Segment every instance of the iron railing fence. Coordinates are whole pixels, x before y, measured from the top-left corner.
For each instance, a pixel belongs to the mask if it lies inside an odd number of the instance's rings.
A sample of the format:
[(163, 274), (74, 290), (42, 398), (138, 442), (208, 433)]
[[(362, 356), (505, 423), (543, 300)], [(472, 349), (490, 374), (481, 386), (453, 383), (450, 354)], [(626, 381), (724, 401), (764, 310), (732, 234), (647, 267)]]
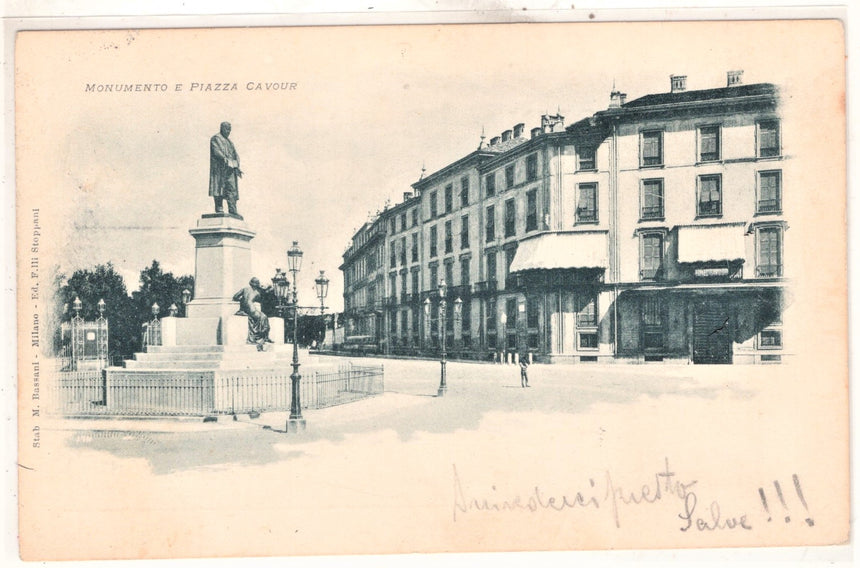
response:
[[(288, 369), (278, 371), (257, 370), (223, 371), (140, 371), (133, 374), (113, 373), (108, 381), (107, 370), (55, 371), (48, 379), (46, 412), (66, 416), (101, 415), (157, 416), (197, 416), (290, 410), (292, 381)], [(384, 366), (358, 366), (346, 361), (333, 371), (310, 370), (301, 375), (300, 394), (303, 409), (319, 409), (358, 400), (384, 393)]]

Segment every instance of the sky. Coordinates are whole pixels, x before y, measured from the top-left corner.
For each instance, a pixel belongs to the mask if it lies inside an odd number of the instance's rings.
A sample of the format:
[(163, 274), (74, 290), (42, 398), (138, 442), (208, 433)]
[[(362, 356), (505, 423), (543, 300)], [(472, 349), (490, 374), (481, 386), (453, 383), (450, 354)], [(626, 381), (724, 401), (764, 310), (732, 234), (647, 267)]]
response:
[[(65, 273), (111, 261), (124, 276), (130, 291), (136, 289), (138, 273), (154, 259), (176, 274), (194, 274), (194, 242), (187, 230), (214, 207), (208, 195), (209, 139), (225, 119), (233, 124), (232, 136), (245, 174), (239, 184), (239, 211), (257, 235), (252, 244), (253, 273), (265, 282), (286, 262), (286, 251), (296, 239), (306, 254), (299, 280), (300, 294), (313, 298), (313, 280), (321, 269), (331, 278), (328, 306), (342, 310), (343, 277), (338, 269), (353, 232), (388, 201), (394, 205), (419, 177), (423, 165), (429, 174), (476, 149), (483, 129), (488, 139), (522, 121), (528, 130), (538, 124), (541, 113), (561, 111), (568, 125), (607, 107), (612, 84), (632, 98), (669, 89), (670, 74), (688, 74), (688, 90), (724, 86), (726, 70), (743, 68), (745, 82), (791, 83), (792, 50), (773, 46), (791, 40), (774, 23), (706, 23), (456, 25), (34, 32), (18, 34), (17, 115), (18, 189), (29, 193), (42, 212), (45, 257)], [(165, 92), (88, 92), (87, 85), (166, 84)], [(266, 83), (295, 84), (295, 88), (266, 90)], [(236, 90), (215, 90), (215, 83), (236, 85)]]

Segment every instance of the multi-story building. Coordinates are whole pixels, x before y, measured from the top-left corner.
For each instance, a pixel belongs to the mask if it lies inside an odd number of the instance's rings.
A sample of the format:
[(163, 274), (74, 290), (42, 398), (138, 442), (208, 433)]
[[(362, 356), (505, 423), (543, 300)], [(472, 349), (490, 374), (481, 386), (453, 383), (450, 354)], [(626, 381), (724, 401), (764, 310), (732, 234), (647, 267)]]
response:
[(349, 247), (343, 255), (344, 261), (340, 268), (344, 276), (344, 297), (345, 339), (354, 344), (368, 349), (379, 345), (384, 336), (382, 324), (385, 268), (385, 245), (386, 219), (384, 215), (378, 215), (363, 225), (355, 234)]
[[(447, 345), (452, 354), (483, 359), (506, 353), (531, 353), (540, 360), (576, 362), (609, 361), (684, 361), (711, 363), (779, 361), (783, 351), (781, 326), (786, 272), (783, 266), (782, 153), (776, 88), (769, 84), (742, 85), (739, 72), (729, 72), (727, 87), (687, 92), (684, 77), (672, 76), (670, 92), (643, 96), (627, 103), (624, 93), (611, 92), (609, 108), (564, 128), (563, 117), (545, 115), (527, 138), (521, 123), (472, 153), (413, 184), (415, 194), (383, 214), (389, 231), (385, 241), (389, 256), (383, 345), (390, 351), (433, 353), (439, 346), (438, 283), (444, 279), (448, 289)], [(463, 302), (459, 319), (452, 312), (456, 297)]]

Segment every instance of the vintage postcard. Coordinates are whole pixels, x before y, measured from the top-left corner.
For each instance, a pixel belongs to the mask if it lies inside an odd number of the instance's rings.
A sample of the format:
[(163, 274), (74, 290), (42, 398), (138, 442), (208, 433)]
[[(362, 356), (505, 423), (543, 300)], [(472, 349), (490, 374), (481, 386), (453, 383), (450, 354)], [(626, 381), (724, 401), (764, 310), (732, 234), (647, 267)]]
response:
[(19, 543), (25, 561), (409, 553), (805, 546), (843, 544), (849, 539), (849, 437), (847, 335), (845, 41), (839, 20), (477, 24), (19, 31), (15, 39), (15, 165), (17, 232)]

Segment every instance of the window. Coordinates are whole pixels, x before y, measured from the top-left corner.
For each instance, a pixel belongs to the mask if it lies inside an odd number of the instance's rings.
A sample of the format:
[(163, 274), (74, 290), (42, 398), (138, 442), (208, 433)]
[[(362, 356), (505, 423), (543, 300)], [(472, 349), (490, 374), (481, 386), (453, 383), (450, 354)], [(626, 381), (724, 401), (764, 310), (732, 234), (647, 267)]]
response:
[(444, 267), (445, 275), (445, 281), (447, 286), (453, 286), (454, 282), (453, 275), (453, 262), (447, 262)]
[(465, 176), (461, 178), (460, 199), (461, 207), (466, 207), (469, 203), (469, 178)]
[[(407, 274), (404, 272), (401, 277), (401, 294), (403, 303), (407, 302), (405, 297), (407, 294)], [(405, 325), (404, 328), (405, 330)]]
[(526, 197), (527, 204), (526, 221), (526, 232), (537, 230), (537, 190), (534, 189), (527, 192)]
[(780, 155), (780, 141), (779, 122), (776, 120), (763, 121), (758, 123), (758, 157), (774, 157)]
[(516, 213), (515, 200), (512, 198), (505, 201), (505, 214), (504, 231), (505, 237), (511, 237), (515, 235), (516, 231)]
[(396, 266), (396, 243), (395, 241), (391, 241), (390, 246), (390, 268), (395, 268)]
[(757, 275), (761, 277), (776, 277), (782, 275), (781, 254), (781, 228), (777, 227), (762, 227), (757, 230)]
[(391, 336), (393, 336), (397, 335), (397, 322), (396, 313), (392, 313), (389, 320), (390, 324), (390, 332)]
[(461, 315), (461, 333), (464, 348), (471, 348), (471, 303), (468, 299), (463, 301)]
[(460, 248), (464, 250), (470, 248), (469, 239), (469, 216), (464, 214), (461, 218), (460, 244)]
[(516, 349), (516, 338), (517, 340), (516, 330), (518, 310), (518, 303), (516, 298), (507, 298), (505, 306), (505, 314), (506, 348), (511, 350)]
[(527, 297), (526, 302), (526, 312), (527, 342), (528, 349), (533, 350), (538, 349), (539, 343), (540, 302), (537, 297)]
[(461, 285), (466, 286), (470, 284), (470, 258), (465, 258), (460, 261)]
[(418, 271), (414, 271), (413, 273), (412, 271), (412, 294), (419, 294), (420, 290), (419, 289), (419, 273)]
[(645, 350), (660, 350), (664, 348), (664, 306), (661, 297), (646, 298), (642, 304), (642, 334), (643, 346)]
[(504, 280), (506, 288), (511, 287), (508, 285), (513, 283), (509, 280), (510, 273), (510, 268), (515, 256), (516, 251), (516, 247), (512, 247), (505, 250), (505, 263)]
[(599, 349), (598, 338), (598, 334), (595, 332), (587, 332), (583, 333), (579, 333), (579, 349), (594, 350)]
[(641, 213), (641, 219), (645, 220), (660, 219), (664, 218), (663, 179), (642, 180)]
[(513, 163), (505, 168), (505, 175), (506, 189), (511, 189), (514, 185), (514, 173), (515, 171)]
[(592, 147), (584, 146), (577, 148), (578, 152), (577, 155), (578, 159), (577, 168), (578, 171), (590, 171), (596, 169), (595, 162), (595, 149)]
[(419, 318), (417, 312), (413, 311), (411, 320), (412, 322), (412, 328), (413, 340), (417, 343), (419, 332)]
[(760, 332), (758, 345), (760, 349), (778, 349), (782, 347), (782, 331), (777, 329), (765, 329)]
[(697, 212), (697, 216), (718, 216), (722, 214), (721, 185), (721, 175), (709, 175), (707, 176), (699, 176), (699, 190)]
[(389, 292), (392, 303), (395, 303), (397, 290), (396, 286), (397, 280), (397, 275), (392, 273), (389, 277)]
[(407, 333), (408, 327), (408, 312), (404, 310), (401, 313), (401, 334), (405, 337)]
[[(434, 265), (430, 267), (429, 276), (430, 280), (427, 290), (435, 290), (438, 285), (438, 266)], [(435, 311), (434, 309), (430, 311)]]
[(436, 192), (434, 191), (429, 194), (428, 200), (429, 198), (429, 217), (432, 219), (436, 217), (438, 213), (437, 206), (437, 199)]
[(418, 248), (418, 233), (412, 233), (411, 250), (411, 262), (418, 262), (419, 249)]
[(390, 233), (393, 234), (396, 232), (396, 218), (392, 218), (390, 221)]
[(451, 219), (445, 222), (444, 229), (445, 233), (444, 250), (446, 254), (452, 253), (453, 249), (453, 242), (452, 223)]
[(537, 154), (531, 154), (526, 159), (526, 180), (529, 182), (533, 181), (537, 179)]
[(576, 216), (576, 223), (594, 223), (598, 221), (597, 202), (597, 184), (578, 184)]
[(759, 172), (759, 182), (758, 186), (759, 192), (757, 204), (757, 213), (777, 213), (781, 211), (781, 171), (769, 171), (767, 172)]
[(515, 330), (517, 322), (517, 298), (508, 298), (506, 301), (506, 315), (505, 328), (508, 330)]
[(497, 277), (497, 273), (496, 252), (488, 252), (486, 256), (487, 278), (488, 281), (496, 281)]
[(704, 126), (699, 129), (699, 162), (716, 161), (720, 159), (720, 127), (717, 125)]
[(490, 205), (486, 209), (485, 239), (487, 243), (495, 240), (495, 213), (494, 206)]
[(495, 183), (495, 173), (492, 173), (485, 176), (486, 194), (487, 198), (495, 195), (496, 188)]
[(407, 248), (406, 237), (401, 237), (400, 256), (400, 263), (402, 267), (406, 264), (407, 254)]
[(641, 252), (640, 275), (642, 280), (651, 280), (656, 279), (662, 263), (663, 241), (663, 236), (659, 233), (647, 233), (641, 235)]
[(411, 218), (412, 224), (411, 222), (412, 226), (413, 227), (417, 226), (418, 222), (418, 209), (416, 209), (418, 208), (412, 209), (411, 214), (412, 220)]
[(405, 213), (403, 213), (400, 218), (400, 225), (401, 231), (405, 231), (407, 227), (407, 218)]
[(496, 304), (495, 298), (491, 298), (487, 300), (487, 308), (485, 320), (485, 324), (487, 335), (487, 346), (491, 349), (495, 349), (497, 345), (497, 327)]
[(429, 255), (431, 258), (437, 256), (437, 227), (435, 226), (430, 227), (429, 241)]
[(597, 293), (584, 291), (577, 296), (577, 327), (596, 327), (598, 323), (597, 306)]
[(658, 166), (663, 164), (662, 131), (647, 131), (641, 133), (640, 150), (640, 166)]
[(453, 184), (448, 184), (444, 190), (444, 197), (445, 213), (450, 213), (453, 208)]

